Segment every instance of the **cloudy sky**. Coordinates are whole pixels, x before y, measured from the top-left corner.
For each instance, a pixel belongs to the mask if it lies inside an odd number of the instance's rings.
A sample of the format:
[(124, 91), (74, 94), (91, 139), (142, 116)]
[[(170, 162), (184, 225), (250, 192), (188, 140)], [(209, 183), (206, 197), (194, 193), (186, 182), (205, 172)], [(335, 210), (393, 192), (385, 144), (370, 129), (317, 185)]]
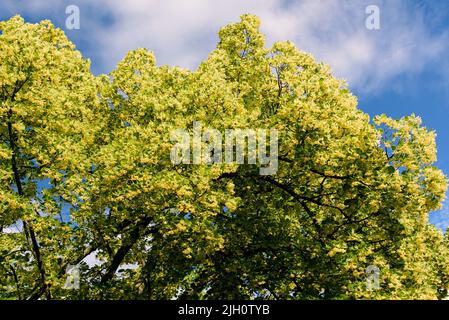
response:
[[(397, 118), (412, 113), (422, 116), (425, 126), (437, 130), (438, 156), (438, 166), (449, 174), (449, 1), (431, 0), (272, 0), (121, 0), (68, 0), (0, 0), (0, 20), (5, 20), (16, 14), (22, 15), (27, 21), (36, 22), (49, 18), (54, 24), (63, 29), (83, 54), (92, 61), (92, 71), (97, 74), (110, 72), (127, 51), (140, 47), (145, 47), (153, 51), (159, 64), (168, 64), (194, 69), (216, 45), (218, 31), (221, 26), (238, 21), (241, 14), (250, 13), (258, 15), (262, 21), (262, 30), (266, 35), (268, 45), (277, 40), (290, 40), (303, 50), (310, 52), (319, 60), (330, 64), (336, 76), (347, 80), (351, 89), (359, 97), (359, 108), (373, 116), (382, 112)], [(80, 29), (68, 30), (66, 24), (66, 7), (74, 4), (80, 8)], [(376, 4), (380, 13), (380, 30), (370, 30), (366, 26), (366, 7)], [(449, 200), (440, 212), (431, 214), (431, 221), (441, 228), (449, 227)]]

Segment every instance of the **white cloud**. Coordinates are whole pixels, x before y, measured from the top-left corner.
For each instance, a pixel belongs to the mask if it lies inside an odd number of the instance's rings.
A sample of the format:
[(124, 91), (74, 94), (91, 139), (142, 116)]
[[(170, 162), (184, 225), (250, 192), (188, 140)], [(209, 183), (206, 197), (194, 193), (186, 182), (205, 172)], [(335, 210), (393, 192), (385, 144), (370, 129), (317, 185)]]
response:
[(22, 221), (18, 220), (17, 222), (11, 225), (4, 228), (3, 228), (2, 232), (5, 233), (10, 234), (14, 233), (18, 233), (22, 232), (23, 228), (23, 224)]
[(366, 29), (365, 24), (366, 15), (365, 8), (374, 1), (350, 1), (338, 0), (316, 1), (294, 1), (288, 2), (269, 0), (254, 1), (226, 0), (211, 1), (205, 0), (185, 1), (181, 0), (161, 1), (150, 1), (132, 0), (120, 2), (104, 2), (115, 16), (116, 22), (111, 28), (94, 30), (93, 34), (102, 49), (102, 58), (110, 69), (120, 60), (127, 51), (137, 47), (146, 47), (155, 52), (159, 63), (195, 68), (216, 45), (218, 29), (228, 23), (237, 21), (242, 13), (254, 13), (262, 18), (262, 30), (267, 36), (268, 43), (278, 40), (292, 40), (302, 49), (310, 52), (316, 56), (318, 60), (329, 63), (337, 76), (347, 79), (352, 87), (364, 91), (376, 91), (391, 87), (390, 82), (400, 75), (417, 73), (425, 69), (428, 64), (443, 58), (448, 49), (448, 34), (431, 35), (422, 17), (405, 0), (387, 1), (377, 1), (381, 15), (381, 29), (373, 31)]
[(95, 251), (91, 253), (82, 260), (84, 262), (90, 267), (102, 265), (105, 262), (102, 260), (97, 258), (97, 255), (98, 251)]

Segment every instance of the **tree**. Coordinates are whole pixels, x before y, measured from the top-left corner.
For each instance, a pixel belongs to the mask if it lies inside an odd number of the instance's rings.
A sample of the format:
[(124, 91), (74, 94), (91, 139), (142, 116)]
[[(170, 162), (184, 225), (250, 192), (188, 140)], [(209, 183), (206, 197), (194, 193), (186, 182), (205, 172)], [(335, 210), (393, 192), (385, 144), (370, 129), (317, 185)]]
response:
[[(299, 50), (290, 42), (278, 42), (266, 49), (257, 16), (243, 15), (240, 22), (222, 27), (218, 46), (195, 71), (156, 65), (154, 55), (145, 49), (131, 50), (108, 76), (91, 77), (86, 63), (58, 30), (44, 22), (38, 25), (25, 24), (19, 17), (3, 23), (0, 39), (6, 61), (20, 71), (2, 73), (2, 114), (2, 170), (5, 182), (2, 187), (2, 226), (8, 226), (19, 220), (23, 222), (23, 233), (1, 233), (2, 297), (21, 298), (167, 299), (175, 297), (193, 299), (254, 298), (277, 299), (352, 299), (356, 298), (421, 299), (443, 298), (447, 293), (449, 269), (447, 238), (426, 221), (428, 213), (439, 208), (447, 187), (446, 176), (432, 164), (436, 161), (435, 133), (422, 126), (420, 118), (413, 115), (396, 121), (383, 115), (372, 120), (357, 107), (357, 101), (344, 82), (333, 77), (327, 65), (315, 62), (312, 56)], [(222, 130), (237, 128), (275, 128), (279, 131), (278, 170), (275, 175), (260, 175), (261, 164), (214, 163), (210, 164), (174, 164), (169, 157), (173, 144), (171, 133), (179, 128), (194, 132), (194, 122)], [(20, 81), (13, 78), (29, 63), (37, 65), (54, 60), (63, 58), (45, 78), (28, 83), (19, 89), (28, 100), (12, 93)], [(65, 265), (81, 264), (81, 286), (79, 290), (63, 290)], [(366, 285), (368, 265), (380, 269), (378, 289), (370, 290)], [(57, 216), (65, 205), (70, 208), (70, 222), (58, 221)], [(25, 117), (9, 118), (8, 111), (20, 114), (21, 106), (35, 109)], [(21, 42), (33, 55), (11, 53), (17, 46)], [(27, 243), (29, 229), (40, 236), (36, 245)], [(97, 257), (101, 263), (94, 266), (84, 263), (89, 254)], [(43, 162), (54, 147), (63, 155)], [(18, 138), (8, 139), (7, 126), (9, 122), (15, 131)], [(18, 158), (22, 173), (15, 179), (14, 163)], [(48, 44), (46, 32), (59, 35)], [(25, 273), (29, 265), (34, 266), (35, 273)], [(48, 184), (41, 188), (38, 182), (48, 179)], [(83, 115), (72, 120), (70, 114)], [(28, 93), (39, 91), (37, 98)], [(61, 263), (54, 263), (59, 255)]]
[[(62, 218), (61, 214), (66, 202), (65, 198), (80, 187), (84, 169), (90, 160), (86, 147), (93, 144), (95, 137), (91, 124), (95, 122), (96, 94), (95, 80), (89, 69), (89, 62), (84, 60), (60, 29), (56, 29), (48, 20), (37, 24), (28, 24), (17, 15), (8, 21), (0, 23), (1, 34), (0, 39), (0, 134), (0, 227), (2, 231), (0, 239), (0, 260), (2, 293), (3, 297), (37, 298), (43, 295), (49, 300), (52, 295), (51, 286), (56, 285), (54, 277), (60, 267), (59, 261), (64, 258), (73, 233), (70, 222)], [(4, 228), (18, 222), (19, 233), (5, 233)]]

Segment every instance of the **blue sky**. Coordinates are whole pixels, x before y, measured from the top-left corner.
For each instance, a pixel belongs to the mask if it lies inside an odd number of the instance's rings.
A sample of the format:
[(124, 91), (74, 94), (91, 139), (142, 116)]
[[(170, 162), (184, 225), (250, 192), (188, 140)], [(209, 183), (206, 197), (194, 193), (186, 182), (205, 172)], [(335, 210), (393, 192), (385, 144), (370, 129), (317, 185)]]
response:
[[(438, 165), (449, 176), (449, 1), (431, 0), (285, 0), (162, 0), (156, 1), (130, 0), (124, 1), (90, 0), (0, 0), (0, 20), (5, 20), (16, 14), (21, 14), (28, 22), (37, 22), (43, 19), (50, 19), (57, 26), (63, 29), (85, 57), (91, 59), (93, 72), (97, 74), (110, 72), (127, 51), (141, 46), (153, 51), (159, 64), (177, 65), (193, 69), (216, 46), (218, 29), (227, 23), (236, 22), (242, 13), (255, 13), (262, 19), (262, 30), (266, 35), (268, 46), (277, 40), (291, 40), (300, 48), (311, 53), (319, 60), (330, 64), (336, 76), (347, 80), (351, 90), (359, 97), (359, 108), (373, 116), (384, 113), (396, 118), (413, 113), (422, 117), (425, 126), (437, 131)], [(366, 15), (365, 8), (369, 5), (377, 5), (380, 10), (380, 30), (368, 30), (365, 26)], [(77, 5), (80, 10), (80, 30), (67, 30), (65, 22), (68, 16), (65, 12), (67, 5)], [(431, 214), (430, 220), (443, 230), (449, 226), (449, 200), (441, 211)]]

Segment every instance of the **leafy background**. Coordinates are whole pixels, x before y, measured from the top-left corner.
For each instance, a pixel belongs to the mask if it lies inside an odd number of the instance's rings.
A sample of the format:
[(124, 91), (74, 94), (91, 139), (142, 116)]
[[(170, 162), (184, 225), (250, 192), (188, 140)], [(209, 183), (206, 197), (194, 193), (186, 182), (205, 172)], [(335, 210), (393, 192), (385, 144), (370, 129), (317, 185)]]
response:
[[(267, 36), (268, 45), (276, 40), (292, 40), (300, 49), (310, 52), (318, 59), (330, 64), (335, 75), (348, 81), (350, 89), (359, 98), (359, 108), (373, 116), (384, 113), (396, 118), (413, 113), (421, 117), (425, 126), (437, 130), (438, 161), (436, 165), (449, 174), (449, 89), (449, 1), (399, 0), (392, 1), (358, 0), (351, 1), (343, 0), (309, 1), (297, 0), (281, 1), (269, 0), (253, 1), (245, 0), (149, 1), (137, 0), (119, 1), (101, 0), (97, 1), (81, 0), (60, 1), (56, 0), (37, 1), (15, 0), (0, 0), (0, 20), (6, 20), (18, 13), (29, 22), (38, 22), (43, 19), (49, 19), (57, 26), (62, 28), (86, 58), (91, 58), (93, 74), (107, 73), (121, 60), (128, 51), (140, 47), (145, 47), (154, 52), (159, 65), (166, 64), (195, 68), (216, 45), (218, 28), (228, 23), (237, 20), (242, 13), (256, 13), (263, 21), (261, 29)], [(365, 29), (365, 7), (372, 4), (379, 6), (381, 15), (381, 30), (372, 31)], [(81, 28), (77, 30), (67, 30), (65, 8), (69, 5), (78, 5), (81, 12)], [(447, 200), (442, 210), (430, 214), (430, 221), (444, 231), (449, 225), (449, 203)]]

